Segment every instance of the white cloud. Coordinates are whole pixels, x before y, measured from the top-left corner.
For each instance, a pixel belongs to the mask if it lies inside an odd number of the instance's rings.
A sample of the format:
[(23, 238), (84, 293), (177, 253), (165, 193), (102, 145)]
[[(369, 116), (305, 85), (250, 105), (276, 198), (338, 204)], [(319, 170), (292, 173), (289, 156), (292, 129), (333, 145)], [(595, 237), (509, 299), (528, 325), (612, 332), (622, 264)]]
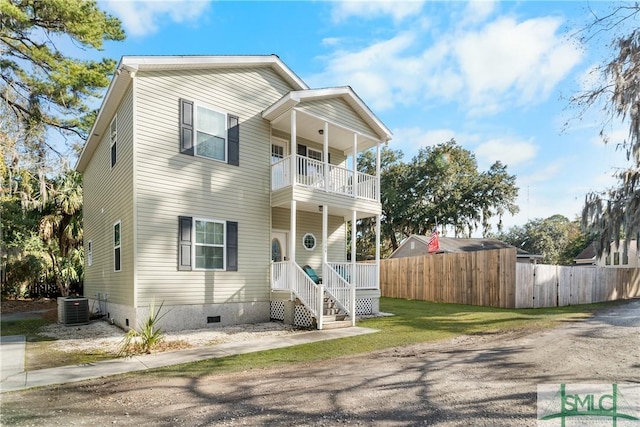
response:
[(513, 138), (503, 138), (501, 139), (493, 139), (480, 144), (474, 151), (479, 158), (488, 164), (492, 164), (498, 160), (510, 167), (512, 167), (532, 160), (536, 156), (538, 148), (532, 141), (525, 141)]
[(549, 181), (557, 177), (558, 174), (562, 171), (564, 167), (566, 162), (564, 160), (560, 160), (549, 164), (543, 165), (543, 167), (527, 175), (521, 177), (520, 180), (523, 184), (528, 185)]
[(562, 21), (554, 18), (538, 18), (519, 22), (510, 18), (501, 18), (470, 32), (460, 28), (440, 37), (432, 45), (424, 41), (430, 39), (416, 27), (406, 30), (389, 39), (376, 42), (356, 51), (339, 49), (322, 59), (327, 65), (324, 73), (305, 79), (312, 85), (340, 85), (349, 84), (376, 110), (390, 109), (398, 105), (415, 105), (426, 100), (457, 101), (473, 116), (494, 114), (514, 106), (526, 106), (544, 101), (581, 59), (581, 52), (565, 41), (561, 34), (557, 34)]
[(372, 19), (387, 15), (392, 17), (395, 22), (399, 22), (408, 17), (419, 14), (422, 8), (424, 2), (415, 0), (409, 1), (382, 1), (360, 0), (349, 0), (347, 1), (336, 2), (332, 14), (333, 22), (340, 22), (352, 17), (361, 17), (367, 19)]
[(562, 36), (555, 34), (562, 23), (559, 19), (549, 17), (532, 19), (518, 23), (513, 18), (500, 18), (476, 32), (468, 32), (453, 43), (454, 54), (468, 91), (468, 100), (471, 106), (492, 112), (503, 108), (504, 96), (517, 104), (535, 103), (547, 98), (556, 86), (581, 59), (581, 54), (573, 45), (566, 43)]
[(324, 46), (333, 46), (339, 44), (340, 40), (339, 38), (335, 37), (326, 37), (328, 38), (324, 38), (321, 40), (321, 44)]
[(496, 2), (492, 0), (478, 0), (474, 1), (469, 1), (465, 10), (462, 25), (477, 23), (482, 22), (492, 14), (496, 8)]
[[(388, 109), (399, 103), (407, 103), (406, 99), (416, 92), (420, 86), (420, 77), (422, 70), (422, 63), (415, 58), (407, 58), (402, 56), (403, 52), (414, 44), (414, 34), (408, 32), (400, 34), (394, 38), (371, 45), (357, 52), (337, 51), (322, 60), (327, 64), (324, 72), (304, 79), (312, 86), (326, 86), (327, 84), (339, 86), (349, 84), (375, 110), (383, 110)], [(393, 81), (389, 78), (394, 75)]]
[(425, 130), (418, 127), (413, 127), (409, 128), (401, 128), (393, 130), (394, 137), (392, 143), (392, 149), (399, 149), (403, 151), (407, 159), (417, 154), (418, 150), (424, 147), (431, 146), (446, 142), (455, 137), (455, 131), (448, 129), (441, 129)]
[(177, 23), (196, 22), (207, 10), (211, 0), (124, 0), (104, 0), (105, 8), (120, 19), (126, 31), (127, 35), (142, 36), (152, 34), (158, 31), (160, 25), (160, 21), (168, 17), (172, 21)]

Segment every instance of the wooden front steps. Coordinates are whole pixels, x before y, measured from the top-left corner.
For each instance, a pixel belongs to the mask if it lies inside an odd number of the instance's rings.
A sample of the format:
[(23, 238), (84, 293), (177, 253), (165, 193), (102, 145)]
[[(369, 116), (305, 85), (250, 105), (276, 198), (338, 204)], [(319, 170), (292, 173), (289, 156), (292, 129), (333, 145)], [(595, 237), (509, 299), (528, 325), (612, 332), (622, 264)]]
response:
[(335, 329), (342, 328), (351, 327), (351, 321), (346, 314), (342, 313), (340, 309), (336, 305), (334, 301), (325, 295), (323, 307), (323, 329)]

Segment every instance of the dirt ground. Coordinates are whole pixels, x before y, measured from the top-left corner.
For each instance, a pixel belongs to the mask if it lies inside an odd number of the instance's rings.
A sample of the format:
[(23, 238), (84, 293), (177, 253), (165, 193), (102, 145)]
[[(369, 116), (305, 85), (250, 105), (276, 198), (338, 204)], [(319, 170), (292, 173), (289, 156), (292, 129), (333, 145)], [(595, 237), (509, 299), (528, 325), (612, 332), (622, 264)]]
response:
[(303, 426), (365, 425), (388, 426), (428, 425), (443, 426), (536, 426), (536, 386), (540, 384), (577, 383), (640, 383), (640, 299), (603, 309), (592, 318), (568, 323), (554, 329), (528, 333), (523, 331), (460, 337), (446, 341), (400, 348), (317, 363), (192, 378), (150, 375), (105, 378), (98, 380), (28, 391), (2, 394), (1, 425), (39, 426), (68, 425), (208, 426), (265, 425)]
[(43, 299), (27, 299), (5, 300), (0, 301), (0, 314), (9, 313), (24, 312), (46, 310), (52, 310), (57, 308), (57, 304), (56, 299), (41, 298)]

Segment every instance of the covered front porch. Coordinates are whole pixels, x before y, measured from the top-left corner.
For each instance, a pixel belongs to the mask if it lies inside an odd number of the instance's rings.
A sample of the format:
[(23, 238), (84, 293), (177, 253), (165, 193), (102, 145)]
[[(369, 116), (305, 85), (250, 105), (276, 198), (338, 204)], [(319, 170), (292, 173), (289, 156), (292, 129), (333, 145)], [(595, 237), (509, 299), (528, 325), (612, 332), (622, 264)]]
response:
[[(272, 208), (272, 246), (271, 285), (272, 297), (282, 300), (297, 301), (309, 312), (317, 328), (322, 329), (326, 319), (328, 303), (354, 325), (357, 315), (377, 313), (379, 293), (379, 234), (378, 232), (375, 259), (357, 262), (357, 226), (348, 227), (348, 223), (355, 225), (358, 219), (372, 216), (370, 212), (362, 212), (323, 205), (318, 206), (292, 199), (289, 209)], [(375, 219), (379, 230), (380, 222), (380, 212), (376, 211)], [(347, 240), (352, 243), (347, 247)], [(350, 236), (346, 235), (350, 229)]]

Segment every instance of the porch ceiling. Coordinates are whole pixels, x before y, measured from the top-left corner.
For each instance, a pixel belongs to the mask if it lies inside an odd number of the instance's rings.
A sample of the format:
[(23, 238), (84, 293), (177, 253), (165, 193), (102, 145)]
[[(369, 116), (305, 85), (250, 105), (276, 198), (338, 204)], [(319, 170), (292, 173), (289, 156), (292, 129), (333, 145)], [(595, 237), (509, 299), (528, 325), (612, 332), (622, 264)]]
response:
[[(318, 202), (307, 202), (297, 201), (296, 208), (298, 211), (302, 211), (321, 214), (319, 207)], [(343, 208), (341, 207), (329, 206), (328, 211), (330, 216), (339, 216), (343, 217), (345, 221), (350, 221), (352, 213), (351, 209)], [(378, 212), (360, 211), (356, 211), (356, 215), (357, 219), (361, 219), (365, 218), (374, 217)], [(281, 206), (273, 206), (276, 207), (280, 207), (288, 209), (290, 206), (289, 204), (285, 204)]]
[[(296, 112), (296, 132), (297, 136), (322, 145), (324, 141), (324, 135), (318, 131), (324, 130), (325, 120), (298, 110)], [(330, 147), (335, 148), (343, 152), (345, 156), (351, 153), (353, 148), (354, 131), (329, 122), (328, 130), (329, 142)], [(288, 112), (282, 115), (272, 122), (272, 128), (291, 135), (291, 109)], [(368, 136), (362, 134), (358, 134), (358, 144), (357, 148), (358, 152), (363, 151), (376, 146), (377, 140)]]

